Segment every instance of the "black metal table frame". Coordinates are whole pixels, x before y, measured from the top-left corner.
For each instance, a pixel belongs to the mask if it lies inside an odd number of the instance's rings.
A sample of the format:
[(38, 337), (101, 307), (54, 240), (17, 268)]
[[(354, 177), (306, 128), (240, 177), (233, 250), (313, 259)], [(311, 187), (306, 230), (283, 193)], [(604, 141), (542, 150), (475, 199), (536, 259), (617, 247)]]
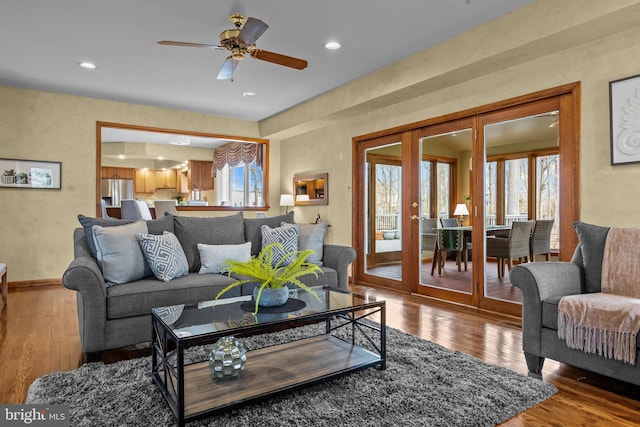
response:
[[(246, 326), (192, 337), (179, 337), (158, 318), (156, 314), (152, 312), (152, 378), (172, 411), (178, 426), (184, 426), (186, 422), (249, 404), (265, 398), (269, 398), (336, 377), (372, 366), (380, 370), (386, 369), (386, 320), (385, 301), (359, 304), (345, 308), (327, 311), (271, 323)], [(185, 417), (184, 392), (184, 350), (197, 345), (211, 344), (225, 335), (247, 336), (273, 332), (275, 330), (287, 329), (314, 322), (315, 321), (325, 321), (325, 333), (330, 334), (350, 326), (350, 340), (341, 337), (337, 338), (356, 346), (356, 331), (372, 346), (379, 356), (379, 360), (353, 369), (321, 377), (310, 383), (304, 383), (293, 389), (289, 388), (281, 392), (263, 395), (235, 405), (218, 408), (195, 416)], [(363, 320), (380, 313), (380, 323)], [(368, 332), (379, 333), (379, 344), (374, 341)], [(364, 310), (369, 310), (361, 315), (356, 314)]]

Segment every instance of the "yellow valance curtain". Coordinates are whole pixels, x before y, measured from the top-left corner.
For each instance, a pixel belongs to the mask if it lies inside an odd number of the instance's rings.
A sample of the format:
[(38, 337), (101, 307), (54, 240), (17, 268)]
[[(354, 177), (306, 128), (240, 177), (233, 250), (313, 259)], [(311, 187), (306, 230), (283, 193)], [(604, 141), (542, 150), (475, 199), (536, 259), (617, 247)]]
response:
[(214, 157), (212, 171), (212, 176), (215, 177), (218, 169), (219, 170), (223, 169), (227, 164), (230, 167), (236, 167), (243, 163), (249, 164), (255, 162), (256, 166), (262, 168), (263, 160), (263, 144), (253, 143), (235, 142), (216, 148), (214, 152)]

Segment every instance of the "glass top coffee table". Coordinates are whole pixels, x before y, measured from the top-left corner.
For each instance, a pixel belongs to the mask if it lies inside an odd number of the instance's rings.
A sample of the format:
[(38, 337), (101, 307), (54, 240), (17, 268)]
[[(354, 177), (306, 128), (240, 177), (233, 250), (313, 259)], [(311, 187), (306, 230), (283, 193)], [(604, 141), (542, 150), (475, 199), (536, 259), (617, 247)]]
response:
[[(319, 298), (301, 289), (290, 290), (290, 298), (286, 306), (275, 308), (260, 309), (255, 316), (252, 296), (222, 299), (191, 305), (181, 305), (153, 308), (152, 313), (153, 340), (152, 345), (152, 376), (175, 416), (179, 427), (194, 419), (265, 400), (271, 397), (369, 367), (386, 369), (386, 335), (385, 302), (358, 296), (344, 290), (327, 286), (313, 287)], [(196, 345), (211, 345), (222, 337), (231, 336), (240, 337), (274, 332), (320, 322), (324, 323), (320, 333), (293, 341), (248, 351), (246, 369), (237, 377), (221, 381), (213, 378), (207, 361), (189, 364), (185, 362), (185, 350)]]

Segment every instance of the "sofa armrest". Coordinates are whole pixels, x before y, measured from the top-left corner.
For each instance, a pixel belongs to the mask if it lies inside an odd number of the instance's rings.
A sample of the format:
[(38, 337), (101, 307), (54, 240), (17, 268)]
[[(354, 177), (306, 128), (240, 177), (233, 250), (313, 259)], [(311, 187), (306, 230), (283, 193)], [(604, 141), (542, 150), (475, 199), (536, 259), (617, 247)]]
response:
[(346, 246), (326, 244), (323, 248), (323, 262), (324, 266), (332, 268), (337, 271), (338, 280), (337, 287), (344, 289), (348, 289), (348, 267), (356, 259), (356, 253), (354, 249)]
[(86, 256), (82, 256), (73, 260), (65, 272), (62, 279), (63, 285), (68, 289), (78, 292), (77, 298), (79, 326), (81, 342), (84, 352), (89, 353), (103, 350), (104, 344), (104, 333), (106, 322), (106, 283), (95, 259)]
[(563, 296), (581, 293), (581, 270), (579, 266), (570, 262), (536, 262), (521, 264), (514, 267), (510, 273), (510, 280), (513, 285), (521, 289), (523, 296), (522, 321), (523, 339), (523, 348), (525, 352), (541, 356), (542, 303), (548, 299), (556, 299)]

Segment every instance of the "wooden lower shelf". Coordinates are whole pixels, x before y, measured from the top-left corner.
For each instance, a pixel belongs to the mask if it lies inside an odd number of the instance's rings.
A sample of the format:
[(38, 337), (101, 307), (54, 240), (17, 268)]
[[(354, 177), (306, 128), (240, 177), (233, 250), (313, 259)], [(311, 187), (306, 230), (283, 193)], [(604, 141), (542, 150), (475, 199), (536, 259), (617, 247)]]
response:
[(223, 381), (214, 380), (209, 369), (208, 361), (185, 366), (184, 375), (185, 419), (265, 399), (272, 396), (307, 385), (315, 383), (381, 362), (380, 356), (358, 346), (354, 346), (330, 335), (323, 335), (248, 352), (246, 368), (237, 378)]

